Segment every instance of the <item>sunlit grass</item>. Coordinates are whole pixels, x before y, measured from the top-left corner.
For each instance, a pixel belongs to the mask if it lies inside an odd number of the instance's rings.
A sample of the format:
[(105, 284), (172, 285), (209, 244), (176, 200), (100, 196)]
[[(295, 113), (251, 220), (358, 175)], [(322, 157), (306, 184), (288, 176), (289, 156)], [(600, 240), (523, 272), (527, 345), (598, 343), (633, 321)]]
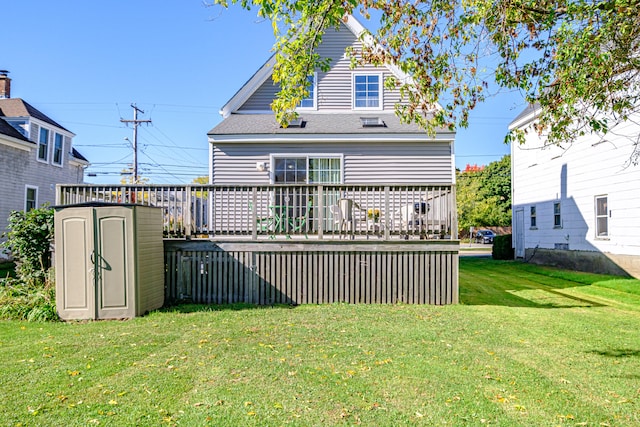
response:
[(146, 425), (285, 425), (314, 426), (359, 424), (377, 426), (418, 425), (631, 426), (640, 424), (640, 319), (639, 282), (484, 259), (462, 259), (460, 267), (461, 305), (443, 307), (399, 305), (321, 305), (265, 307), (237, 306), (212, 307), (183, 306), (156, 312), (135, 320), (67, 323), (0, 322), (0, 402), (0, 425), (107, 425), (111, 426)]

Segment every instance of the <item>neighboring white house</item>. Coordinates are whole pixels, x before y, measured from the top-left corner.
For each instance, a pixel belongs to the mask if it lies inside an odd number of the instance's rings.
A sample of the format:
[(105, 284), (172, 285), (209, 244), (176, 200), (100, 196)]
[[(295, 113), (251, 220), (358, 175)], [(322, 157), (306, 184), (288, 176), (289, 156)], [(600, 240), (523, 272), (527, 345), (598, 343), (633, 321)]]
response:
[[(210, 183), (215, 184), (324, 183), (356, 184), (367, 183), (427, 183), (453, 184), (455, 179), (454, 146), (455, 133), (443, 130), (431, 137), (416, 125), (401, 124), (394, 112), (394, 106), (400, 99), (399, 90), (389, 91), (384, 86), (384, 79), (392, 74), (403, 80), (408, 77), (392, 66), (380, 67), (369, 66), (352, 69), (344, 51), (348, 47), (361, 47), (358, 37), (365, 29), (352, 16), (336, 30), (328, 29), (317, 52), (323, 57), (332, 59), (330, 70), (326, 72), (317, 71), (313, 76), (313, 85), (308, 99), (303, 100), (299, 108), (300, 121), (285, 128), (278, 126), (270, 106), (280, 88), (271, 79), (275, 56), (270, 58), (221, 109), (222, 121), (208, 133), (210, 145)], [(296, 175), (284, 172), (296, 168)]]
[(10, 79), (5, 71), (0, 71), (0, 182), (0, 236), (6, 229), (10, 212), (17, 210), (27, 210), (38, 207), (46, 203), (55, 204), (55, 187), (57, 183), (83, 184), (84, 168), (90, 163), (72, 147), (72, 139), (75, 135), (22, 99), (10, 97)]
[[(516, 257), (535, 263), (558, 265), (579, 270), (630, 275), (640, 278), (640, 166), (630, 162), (640, 134), (638, 122), (628, 121), (604, 136), (590, 135), (562, 147), (545, 145), (545, 140), (533, 132), (527, 133), (525, 145), (512, 145), (512, 173), (513, 241)], [(511, 123), (510, 129), (525, 128), (535, 121), (537, 112), (535, 107), (529, 107)]]

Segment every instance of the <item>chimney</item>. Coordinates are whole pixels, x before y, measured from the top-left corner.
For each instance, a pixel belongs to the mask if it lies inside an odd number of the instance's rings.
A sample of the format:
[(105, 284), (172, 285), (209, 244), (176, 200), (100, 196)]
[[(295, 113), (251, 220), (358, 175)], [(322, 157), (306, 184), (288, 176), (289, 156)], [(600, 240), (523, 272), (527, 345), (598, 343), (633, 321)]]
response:
[(10, 98), (11, 79), (8, 76), (9, 71), (5, 70), (0, 70), (0, 99), (6, 98)]

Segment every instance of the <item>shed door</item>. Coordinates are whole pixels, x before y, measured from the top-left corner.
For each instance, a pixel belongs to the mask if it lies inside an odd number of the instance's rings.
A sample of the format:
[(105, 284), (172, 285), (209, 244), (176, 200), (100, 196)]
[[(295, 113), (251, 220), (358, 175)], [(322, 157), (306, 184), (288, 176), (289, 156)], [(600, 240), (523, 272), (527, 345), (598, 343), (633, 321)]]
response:
[(66, 209), (56, 214), (56, 245), (62, 252), (56, 254), (56, 273), (57, 309), (63, 319), (94, 319), (96, 315), (95, 310), (94, 281), (94, 272), (90, 255), (93, 248), (93, 220), (86, 210), (76, 209)]
[(135, 317), (134, 285), (133, 244), (133, 238), (132, 211), (127, 208), (111, 208), (105, 209), (96, 208), (95, 213), (95, 253), (94, 257), (96, 277), (96, 293), (97, 315), (99, 319)]
[(515, 254), (516, 258), (524, 258), (525, 249), (524, 248), (524, 209), (518, 209), (515, 213)]

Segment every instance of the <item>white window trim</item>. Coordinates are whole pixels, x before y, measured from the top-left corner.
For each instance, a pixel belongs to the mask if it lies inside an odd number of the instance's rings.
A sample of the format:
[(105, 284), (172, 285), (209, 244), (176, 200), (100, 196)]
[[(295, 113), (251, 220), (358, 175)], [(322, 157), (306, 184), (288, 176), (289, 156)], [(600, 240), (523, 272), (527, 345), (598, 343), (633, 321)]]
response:
[[(563, 228), (562, 213), (562, 206), (561, 202), (558, 201), (553, 203), (552, 212), (553, 224), (553, 228), (555, 229), (559, 229)], [(555, 212), (555, 206), (558, 205), (559, 207), (559, 220), (560, 224), (556, 225), (555, 220), (556, 213)]]
[[(363, 111), (379, 111), (383, 110), (384, 104), (384, 96), (383, 98), (384, 91), (383, 72), (376, 72), (354, 71), (351, 77), (351, 102), (352, 110)], [(379, 76), (379, 83), (378, 81), (379, 88), (379, 103), (378, 107), (356, 107), (355, 80), (356, 76), (374, 76), (372, 75)]]
[[(609, 219), (608, 198), (608, 194), (601, 194), (603, 195), (598, 195), (594, 197), (594, 216), (595, 220), (594, 229), (595, 238), (601, 240), (609, 240), (610, 237), (609, 232)], [(598, 235), (598, 219), (601, 217), (605, 217), (607, 221), (607, 235)], [(603, 215), (598, 215), (597, 206), (598, 200), (603, 198), (607, 200), (607, 212)]]
[(34, 208), (37, 208), (38, 206), (39, 188), (36, 186), (29, 185), (25, 185), (24, 202), (24, 211), (27, 212), (27, 203), (28, 199), (27, 198), (29, 189), (30, 190), (35, 190), (35, 193)]
[[(54, 135), (53, 140), (51, 146), (51, 151), (50, 155), (51, 165), (59, 167), (63, 167), (64, 162), (65, 144), (65, 136), (62, 134), (58, 132), (54, 132)], [(62, 141), (61, 152), (60, 163), (57, 163), (54, 161), (55, 157), (55, 140), (56, 135), (60, 136)]]
[[(537, 230), (538, 228), (537, 205), (531, 205), (529, 211), (529, 219), (530, 227), (528, 227), (532, 230)], [(531, 223), (531, 219), (534, 218), (535, 218), (535, 225), (532, 225)], [(531, 210), (532, 207), (534, 212), (535, 210), (535, 214), (532, 214), (532, 208)]]
[[(51, 145), (52, 147), (51, 137), (53, 132), (49, 129), (45, 127), (39, 126), (37, 138), (37, 142), (36, 159), (39, 163), (49, 164), (51, 157)], [(47, 131), (47, 140), (46, 159), (40, 158), (41, 134), (43, 131)]]
[(303, 107), (299, 106), (295, 109), (302, 111), (316, 111), (318, 108), (318, 87), (317, 72), (313, 72), (313, 106), (311, 107)]
[(325, 158), (340, 159), (340, 183), (334, 183), (337, 184), (344, 184), (344, 155), (341, 153), (272, 153), (270, 155), (269, 174), (270, 184), (275, 184), (275, 158), (306, 158), (308, 167), (309, 162), (309, 158)]

